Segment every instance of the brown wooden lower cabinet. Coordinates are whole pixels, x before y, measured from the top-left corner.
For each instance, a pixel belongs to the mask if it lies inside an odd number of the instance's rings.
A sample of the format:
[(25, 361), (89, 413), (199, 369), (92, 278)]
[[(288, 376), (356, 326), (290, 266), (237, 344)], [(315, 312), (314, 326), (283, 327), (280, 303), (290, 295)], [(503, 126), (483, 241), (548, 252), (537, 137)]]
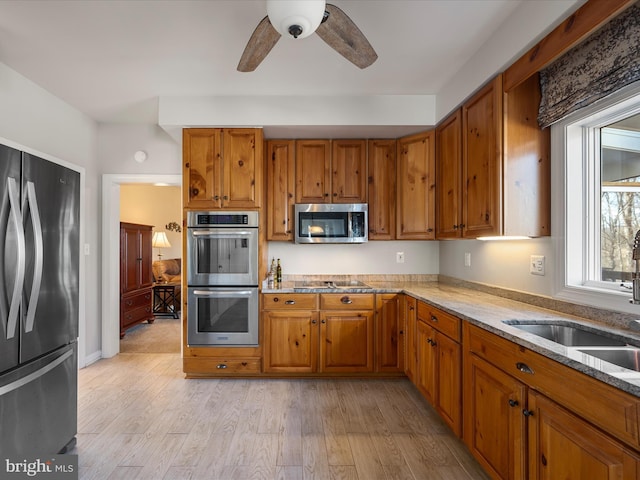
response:
[(640, 478), (639, 429), (638, 415), (640, 400), (626, 393), (472, 325), (466, 324), (463, 330), (465, 387), (464, 392), (464, 440), (471, 452), (492, 477), (498, 479), (584, 479), (603, 480)]
[(462, 428), (461, 370), (460, 321), (461, 320), (418, 300), (416, 338), (417, 360), (415, 383), (418, 389), (433, 406), (445, 422), (457, 436), (461, 436)]
[(374, 294), (300, 294), (284, 293), (263, 295), (264, 361), (264, 372), (269, 373), (374, 373)]

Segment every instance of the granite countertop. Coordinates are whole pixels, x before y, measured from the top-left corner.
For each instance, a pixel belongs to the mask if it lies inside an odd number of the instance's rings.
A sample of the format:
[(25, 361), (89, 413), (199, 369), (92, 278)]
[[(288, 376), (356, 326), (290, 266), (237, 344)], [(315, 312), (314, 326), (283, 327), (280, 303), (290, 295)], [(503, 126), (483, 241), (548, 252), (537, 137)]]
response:
[(516, 328), (503, 322), (508, 320), (535, 321), (561, 320), (618, 336), (622, 335), (629, 344), (640, 346), (640, 332), (624, 329), (617, 326), (575, 315), (568, 314), (471, 288), (434, 281), (421, 282), (409, 281), (381, 281), (366, 281), (366, 287), (344, 288), (295, 288), (295, 281), (284, 281), (280, 288), (272, 289), (262, 288), (263, 293), (405, 293), (434, 306), (495, 334), (631, 394), (640, 397), (640, 373), (611, 364), (580, 352), (576, 347), (567, 347), (536, 335)]

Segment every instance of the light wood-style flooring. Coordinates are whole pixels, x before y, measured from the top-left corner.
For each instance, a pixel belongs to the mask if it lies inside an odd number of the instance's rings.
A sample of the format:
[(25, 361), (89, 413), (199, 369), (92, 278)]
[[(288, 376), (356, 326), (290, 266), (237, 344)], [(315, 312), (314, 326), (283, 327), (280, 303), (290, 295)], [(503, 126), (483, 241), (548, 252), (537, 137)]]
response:
[(458, 439), (454, 437), (407, 379), (371, 380), (345, 379), (184, 379), (179, 354), (121, 354), (110, 359), (101, 360), (79, 372), (79, 432), (74, 452), (79, 455), (80, 479), (109, 480), (145, 479), (159, 480), (254, 479), (341, 479), (358, 480), (391, 479), (423, 480), (428, 479), (471, 480), (488, 478)]

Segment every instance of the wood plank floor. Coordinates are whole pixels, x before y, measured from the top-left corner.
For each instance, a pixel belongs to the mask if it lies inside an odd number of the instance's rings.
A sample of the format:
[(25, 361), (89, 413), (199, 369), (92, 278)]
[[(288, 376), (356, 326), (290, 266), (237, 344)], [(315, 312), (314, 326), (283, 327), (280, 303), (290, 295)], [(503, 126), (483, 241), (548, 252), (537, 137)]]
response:
[(432, 479), (464, 480), (489, 479), (458, 439), (454, 437), (407, 379), (373, 380), (341, 379), (185, 379), (181, 370), (181, 357), (177, 354), (121, 354), (110, 359), (101, 360), (79, 372), (79, 431), (76, 452), (79, 456), (80, 480), (163, 479), (167, 480), (324, 479), (372, 480), (377, 479), (419, 480)]

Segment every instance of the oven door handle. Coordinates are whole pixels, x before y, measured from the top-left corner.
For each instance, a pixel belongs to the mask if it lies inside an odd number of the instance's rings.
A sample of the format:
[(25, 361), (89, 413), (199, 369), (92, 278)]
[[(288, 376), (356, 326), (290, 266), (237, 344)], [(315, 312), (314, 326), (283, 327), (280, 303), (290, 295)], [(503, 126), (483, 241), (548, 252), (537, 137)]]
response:
[(225, 238), (234, 238), (250, 236), (255, 232), (247, 231), (223, 232), (216, 231), (210, 230), (195, 230), (190, 233), (195, 237), (200, 237), (204, 236), (208, 237)]
[(251, 296), (253, 292), (250, 290), (240, 290), (242, 291), (234, 290), (217, 290), (213, 291), (209, 290), (194, 290), (193, 293), (196, 296), (217, 298), (221, 297), (230, 298), (239, 298)]

